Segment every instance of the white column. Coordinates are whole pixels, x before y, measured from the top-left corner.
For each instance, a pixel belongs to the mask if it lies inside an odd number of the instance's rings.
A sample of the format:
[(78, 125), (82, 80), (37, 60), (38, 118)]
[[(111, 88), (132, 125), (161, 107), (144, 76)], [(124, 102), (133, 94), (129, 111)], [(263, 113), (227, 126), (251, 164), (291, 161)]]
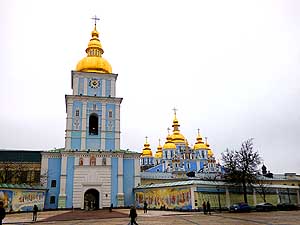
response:
[(73, 95), (78, 95), (79, 85), (78, 87), (79, 79), (78, 77), (74, 77), (73, 82)]
[(118, 194), (117, 192), (118, 200), (118, 206), (120, 207), (124, 206), (124, 200), (123, 183), (123, 157), (119, 157), (118, 160), (118, 176), (117, 174), (118, 182)]
[(87, 93), (88, 82), (88, 79), (86, 78), (84, 78), (84, 95), (87, 95), (88, 91)]
[(120, 149), (120, 106), (121, 105), (117, 104), (115, 106), (115, 149), (118, 150)]
[(114, 97), (115, 97), (116, 93), (116, 80), (114, 79), (115, 80), (111, 80), (111, 96)]
[(297, 204), (300, 205), (300, 195), (299, 190), (298, 188), (296, 192), (297, 194)]
[[(196, 187), (194, 186), (190, 188), (191, 200), (192, 209), (196, 209), (195, 202), (195, 195)], [(197, 201), (197, 206), (198, 204), (197, 209), (199, 207), (199, 203)]]
[(61, 208), (65, 208), (66, 206), (66, 174), (67, 160), (67, 156), (63, 154), (62, 155), (61, 162), (61, 166), (60, 183), (60, 187), (59, 198), (58, 207)]
[(67, 113), (66, 124), (66, 128), (65, 145), (65, 150), (70, 150), (71, 148), (71, 137), (72, 123), (73, 119), (72, 117), (73, 105), (73, 101), (72, 99), (68, 99), (67, 102)]
[(102, 85), (101, 83), (102, 87), (102, 95), (100, 96), (105, 97), (106, 87), (106, 80), (104, 79), (102, 79)]
[(60, 185), (60, 196), (65, 196), (66, 194), (66, 174), (67, 160), (67, 156), (63, 154), (61, 160), (61, 168)]
[(140, 165), (139, 158), (134, 158), (135, 167), (133, 168), (135, 168), (134, 175), (134, 187), (136, 187), (140, 184), (141, 184), (140, 169)]
[(41, 167), (40, 180), (41, 186), (46, 187), (47, 187), (48, 169), (48, 156), (47, 156), (43, 154), (42, 153)]
[(105, 137), (106, 131), (105, 133), (106, 129), (106, 104), (104, 103), (102, 103), (102, 115), (101, 120), (102, 120), (101, 124), (102, 122), (102, 126), (100, 130), (101, 130), (101, 150), (106, 150), (105, 145), (106, 147), (106, 141)]
[(81, 137), (81, 150), (85, 150), (86, 148), (86, 137), (87, 121), (87, 102), (83, 102), (82, 107), (82, 125), (81, 132), (82, 130)]

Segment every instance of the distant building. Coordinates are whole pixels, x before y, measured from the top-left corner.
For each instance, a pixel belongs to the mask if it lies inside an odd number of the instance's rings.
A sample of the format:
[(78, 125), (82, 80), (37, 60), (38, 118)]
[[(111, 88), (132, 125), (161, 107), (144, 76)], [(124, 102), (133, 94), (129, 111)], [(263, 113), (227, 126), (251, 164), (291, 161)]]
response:
[(13, 184), (22, 184), (37, 185), (40, 183), (41, 161), (41, 151), (19, 150), (0, 150), (0, 183)]
[(206, 138), (205, 144), (198, 130), (198, 134), (194, 146), (190, 147), (186, 138), (181, 134), (179, 129), (180, 125), (176, 116), (176, 112), (175, 111), (173, 122), (173, 134), (168, 133), (164, 146), (159, 145), (154, 156), (147, 139), (144, 145), (140, 161), (142, 173), (142, 180), (144, 180), (144, 174), (148, 174), (148, 178), (152, 172), (154, 177), (156, 173), (166, 173), (172, 175), (172, 177), (184, 177), (188, 176), (192, 177), (201, 175), (209, 177), (213, 177), (220, 176), (222, 169), (221, 165), (217, 162)]

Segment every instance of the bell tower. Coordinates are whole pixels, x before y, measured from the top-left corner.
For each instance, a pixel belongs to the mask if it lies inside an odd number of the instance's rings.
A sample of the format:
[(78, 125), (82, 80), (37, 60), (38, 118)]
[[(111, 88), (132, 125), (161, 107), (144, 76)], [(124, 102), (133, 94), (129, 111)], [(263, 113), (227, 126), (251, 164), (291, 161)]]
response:
[(72, 82), (71, 86), (73, 91), (72, 95), (65, 95), (67, 117), (66, 122), (65, 150), (83, 151), (98, 150), (107, 151), (120, 149), (120, 105), (123, 99), (115, 97), (116, 93), (116, 86), (117, 74), (112, 73), (112, 68), (108, 61), (102, 57), (104, 51), (102, 47), (96, 25), (98, 18), (94, 17), (95, 23), (93, 31), (91, 33), (91, 38), (86, 49), (86, 56), (78, 62), (76, 69), (71, 75)]

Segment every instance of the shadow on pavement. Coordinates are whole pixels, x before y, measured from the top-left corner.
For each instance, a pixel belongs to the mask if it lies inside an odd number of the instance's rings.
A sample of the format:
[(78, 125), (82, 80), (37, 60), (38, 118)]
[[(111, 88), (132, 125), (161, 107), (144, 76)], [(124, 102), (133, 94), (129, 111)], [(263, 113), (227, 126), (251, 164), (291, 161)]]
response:
[(40, 221), (46, 222), (51, 221), (63, 221), (74, 220), (93, 219), (102, 219), (117, 218), (121, 218), (128, 217), (128, 214), (123, 213), (115, 211), (109, 212), (109, 210), (95, 210), (91, 211), (79, 210), (75, 210), (68, 212), (57, 215), (51, 216)]

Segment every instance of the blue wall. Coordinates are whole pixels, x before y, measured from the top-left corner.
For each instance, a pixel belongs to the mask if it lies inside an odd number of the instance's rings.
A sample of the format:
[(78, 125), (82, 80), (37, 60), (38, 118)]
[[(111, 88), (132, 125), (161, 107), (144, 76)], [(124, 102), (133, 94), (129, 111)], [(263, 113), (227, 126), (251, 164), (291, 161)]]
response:
[(112, 158), (111, 159), (112, 168), (111, 171), (111, 204), (112, 202), (114, 206), (117, 206), (117, 201), (118, 185), (118, 181), (117, 177), (118, 171), (118, 158), (114, 157)]
[[(48, 191), (46, 195), (45, 205), (45, 209), (54, 209), (58, 207), (58, 199), (60, 187), (60, 183), (61, 163), (61, 158), (49, 158), (48, 161), (48, 176), (47, 185)], [(55, 196), (55, 202), (54, 204), (50, 204), (50, 198), (51, 196)], [(56, 187), (51, 187), (51, 182), (52, 180), (56, 180)]]
[(135, 173), (134, 164), (134, 159), (124, 159), (123, 162), (123, 188), (125, 197), (124, 198), (124, 202), (125, 206), (129, 206), (134, 204), (134, 194), (133, 190), (134, 186), (134, 177)]
[(73, 156), (69, 156), (67, 159), (67, 169), (66, 186), (66, 197), (67, 195), (66, 204), (66, 208), (72, 208), (73, 206), (73, 189), (74, 171), (74, 163), (75, 157)]

